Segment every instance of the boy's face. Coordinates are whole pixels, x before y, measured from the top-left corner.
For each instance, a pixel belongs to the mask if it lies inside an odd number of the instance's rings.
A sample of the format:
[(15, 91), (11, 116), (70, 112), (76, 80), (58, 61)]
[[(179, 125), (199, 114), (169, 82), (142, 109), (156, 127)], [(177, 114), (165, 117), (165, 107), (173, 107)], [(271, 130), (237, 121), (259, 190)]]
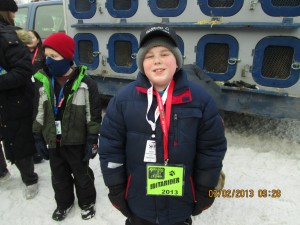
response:
[(160, 91), (164, 90), (168, 85), (173, 78), (173, 77), (178, 66), (177, 65), (176, 59), (174, 55), (169, 49), (162, 46), (156, 46), (152, 48), (147, 52), (143, 61), (143, 65), (144, 71), (149, 80), (151, 81), (153, 85), (155, 90)]

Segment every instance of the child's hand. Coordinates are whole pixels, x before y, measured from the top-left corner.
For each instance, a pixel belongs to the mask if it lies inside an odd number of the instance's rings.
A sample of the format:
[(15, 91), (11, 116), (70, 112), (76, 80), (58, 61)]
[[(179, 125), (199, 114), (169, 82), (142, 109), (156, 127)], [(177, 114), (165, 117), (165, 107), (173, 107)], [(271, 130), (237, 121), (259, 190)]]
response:
[(84, 162), (90, 160), (88, 159), (93, 159), (96, 155), (98, 151), (98, 135), (93, 134), (89, 134), (87, 137), (87, 143), (85, 147), (85, 154), (83, 160)]

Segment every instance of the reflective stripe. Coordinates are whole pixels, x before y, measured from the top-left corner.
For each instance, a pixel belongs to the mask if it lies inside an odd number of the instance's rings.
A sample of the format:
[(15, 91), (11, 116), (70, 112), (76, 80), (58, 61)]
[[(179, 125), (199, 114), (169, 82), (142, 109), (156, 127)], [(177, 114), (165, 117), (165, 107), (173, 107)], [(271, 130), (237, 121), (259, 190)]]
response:
[(123, 166), (123, 163), (119, 163), (109, 162), (107, 167), (111, 169), (117, 168), (118, 167)]

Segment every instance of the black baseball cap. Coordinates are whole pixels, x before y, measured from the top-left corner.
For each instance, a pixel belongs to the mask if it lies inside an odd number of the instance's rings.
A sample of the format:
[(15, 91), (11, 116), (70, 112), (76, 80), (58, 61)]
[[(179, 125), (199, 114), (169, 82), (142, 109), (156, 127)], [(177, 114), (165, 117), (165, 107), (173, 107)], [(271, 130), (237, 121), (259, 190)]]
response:
[(141, 32), (140, 37), (140, 43), (139, 47), (143, 46), (144, 43), (151, 38), (158, 36), (164, 36), (168, 38), (173, 42), (176, 47), (178, 47), (177, 38), (177, 34), (176, 36), (175, 30), (166, 24), (161, 23), (157, 23), (149, 26)]

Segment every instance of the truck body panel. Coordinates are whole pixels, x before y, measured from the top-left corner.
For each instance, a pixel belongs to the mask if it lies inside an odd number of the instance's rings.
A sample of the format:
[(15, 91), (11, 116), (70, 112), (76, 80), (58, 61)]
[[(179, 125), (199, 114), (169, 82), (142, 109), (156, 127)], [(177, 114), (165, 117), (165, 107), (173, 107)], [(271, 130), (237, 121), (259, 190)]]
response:
[[(64, 1), (64, 6), (66, 21), (66, 32), (75, 39), (76, 43), (75, 63), (79, 65), (84, 63), (89, 69), (89, 74), (95, 77), (98, 83), (100, 94), (104, 96), (112, 96), (127, 83), (135, 79), (138, 72), (135, 58), (138, 48), (140, 31), (150, 24), (160, 22), (166, 23), (174, 28), (178, 36), (179, 47), (184, 57), (184, 64), (200, 68), (219, 87), (220, 92), (212, 92), (221, 110), (279, 118), (293, 118), (300, 119), (300, 20), (300, 1), (291, 1), (267, 0), (255, 1), (225, 0), (221, 1), (211, 0), (184, 0), (180, 1), (154, 0), (143, 1), (129, 0), (114, 0), (110, 1), (100, 0), (95, 1), (81, 0)], [(192, 75), (191, 79), (200, 84), (204, 83), (196, 75)]]

